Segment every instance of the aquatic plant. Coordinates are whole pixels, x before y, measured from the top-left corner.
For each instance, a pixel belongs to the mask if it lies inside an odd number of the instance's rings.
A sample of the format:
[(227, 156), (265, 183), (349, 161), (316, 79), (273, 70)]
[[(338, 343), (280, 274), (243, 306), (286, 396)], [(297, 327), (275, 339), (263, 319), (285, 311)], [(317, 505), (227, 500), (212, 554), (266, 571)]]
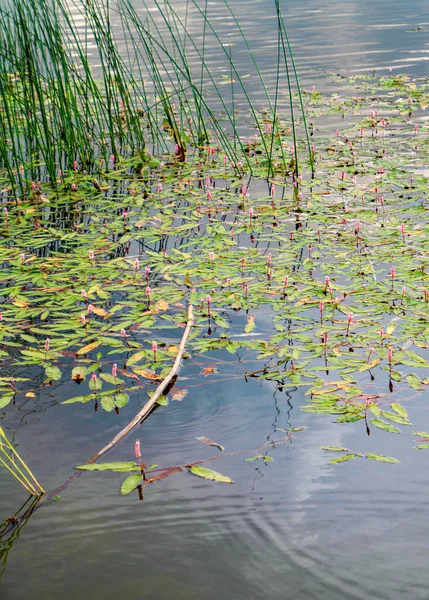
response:
[(14, 447), (7, 438), (3, 428), (0, 427), (0, 465), (6, 469), (32, 496), (40, 496), (44, 494), (44, 490), (37, 481), (33, 474)]

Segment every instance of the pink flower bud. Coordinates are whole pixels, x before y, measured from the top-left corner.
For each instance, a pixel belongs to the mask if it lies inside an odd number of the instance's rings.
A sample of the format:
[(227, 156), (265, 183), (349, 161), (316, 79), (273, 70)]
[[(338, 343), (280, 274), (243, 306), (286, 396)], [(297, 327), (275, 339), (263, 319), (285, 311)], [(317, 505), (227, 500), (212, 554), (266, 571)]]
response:
[(210, 200), (214, 199), (213, 198), (211, 193), (210, 190), (207, 190), (207, 198)]
[(275, 187), (273, 183), (271, 186), (271, 196), (274, 197), (275, 195)]
[(209, 306), (210, 306), (211, 302), (211, 296), (209, 295), (206, 296), (206, 301)]
[(9, 215), (7, 207), (4, 207), (3, 209), (4, 215), (7, 220), (8, 217), (8, 213)]
[(97, 376), (95, 372), (93, 372), (92, 375), (92, 379), (94, 382), (94, 384), (97, 380)]
[(93, 250), (89, 250), (88, 256), (89, 254), (89, 260), (94, 260), (95, 256), (94, 258), (94, 252)]
[(158, 342), (153, 341), (152, 344), (152, 350), (155, 354), (156, 353), (158, 348), (157, 343)]
[(81, 317), (80, 318), (83, 325), (87, 324), (86, 323), (86, 318), (85, 314), (81, 314)]
[(391, 363), (392, 361), (393, 354), (393, 350), (392, 347), (389, 346), (388, 351), (388, 362)]
[(227, 164), (227, 160), (228, 160), (226, 155), (224, 155), (223, 159), (225, 167)]
[(149, 298), (151, 293), (151, 289), (150, 286), (146, 286), (145, 292), (147, 297)]
[(249, 217), (252, 218), (254, 217), (254, 210), (251, 206), (251, 208), (249, 208)]
[(391, 269), (391, 277), (394, 278), (395, 276), (395, 269), (393, 266)]
[(137, 271), (138, 270), (140, 265), (139, 264), (139, 260), (140, 259), (136, 258), (134, 264), (134, 269)]
[(157, 188), (157, 190), (159, 193), (163, 191), (163, 187), (161, 183), (158, 183)]
[(341, 178), (344, 182), (345, 178), (345, 171), (343, 170), (341, 174)]
[(140, 442), (138, 439), (135, 443), (135, 455), (137, 460), (140, 460), (141, 458)]
[(285, 276), (284, 281), (284, 287), (287, 287), (289, 282), (289, 277), (287, 276)]
[(380, 166), (379, 171), (380, 174), (383, 174), (383, 166)]
[(121, 329), (120, 331), (120, 335), (126, 338), (127, 337), (127, 333), (126, 333), (125, 329)]
[(215, 252), (211, 251), (209, 253), (209, 258), (212, 262), (215, 258), (214, 253)]
[(267, 256), (267, 264), (270, 265), (272, 261), (272, 258), (270, 253), (268, 253)]
[(116, 378), (117, 374), (117, 364), (115, 364), (117, 363), (113, 364), (112, 369), (112, 376)]
[(325, 345), (327, 344), (329, 337), (328, 333), (326, 331), (323, 336), (323, 340)]
[(48, 351), (50, 347), (50, 339), (48, 338), (46, 338), (45, 343), (45, 350)]
[(243, 185), (242, 190), (242, 194), (245, 196), (247, 193), (247, 186), (245, 185)]
[(323, 310), (324, 306), (323, 305), (323, 301), (320, 301), (319, 306), (319, 311), (321, 316), (323, 314)]
[(77, 169), (77, 162), (76, 159), (73, 163), (73, 168), (75, 172)]
[(86, 292), (83, 288), (81, 291), (81, 294), (84, 299), (85, 297), (86, 299)]
[(76, 191), (77, 187), (78, 186), (74, 183), (72, 183), (71, 187), (72, 191)]
[(88, 304), (87, 309), (88, 314), (91, 314), (93, 311), (93, 306), (92, 304)]
[(23, 253), (20, 254), (20, 259), (22, 263), (25, 261), (25, 254)]
[(347, 318), (348, 324), (351, 324), (353, 321), (353, 313), (349, 312), (351, 313), (348, 313), (348, 317)]
[(146, 276), (148, 276), (150, 272), (150, 267), (147, 265), (145, 268), (145, 272)]

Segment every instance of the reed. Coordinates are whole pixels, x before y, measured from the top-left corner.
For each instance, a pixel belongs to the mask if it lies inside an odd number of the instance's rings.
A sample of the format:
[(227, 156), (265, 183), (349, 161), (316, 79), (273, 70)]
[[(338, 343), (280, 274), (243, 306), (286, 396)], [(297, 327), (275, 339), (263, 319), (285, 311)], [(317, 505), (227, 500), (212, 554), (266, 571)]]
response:
[[(314, 170), (303, 104), (296, 67), (279, 3), (275, 0), (278, 28), (278, 43), (276, 81), (268, 85), (244, 31), (226, 0), (224, 4), (235, 26), (227, 40), (216, 29), (208, 12), (210, 3), (186, 0), (184, 19), (173, 0), (143, 0), (144, 12), (137, 12), (131, 0), (94, 0), (88, 2), (57, 0), (10, 0), (0, 10), (0, 164), (6, 171), (15, 194), (24, 194), (29, 181), (45, 175), (55, 186), (59, 171), (70, 169), (77, 163), (83, 171), (96, 171), (102, 159), (107, 162), (110, 156), (128, 156), (148, 149), (158, 155), (175, 150), (178, 160), (185, 160), (187, 152), (200, 151), (209, 145), (217, 144), (232, 162), (245, 161), (250, 172), (253, 168), (246, 154), (244, 140), (250, 129), (249, 123), (237, 116), (238, 108), (250, 114), (261, 142), (267, 177), (274, 175), (273, 158), (278, 147), (283, 169), (289, 168), (282, 144), (275, 143), (274, 136), (281, 140), (277, 117), (281, 71), (285, 72), (289, 94), (289, 105), (297, 172), (298, 164), (299, 137), (296, 114), (298, 109), (305, 134), (311, 169)], [(267, 136), (250, 89), (234, 58), (231, 41), (234, 35), (246, 45), (273, 122), (273, 136)], [(207, 48), (222, 59), (230, 79), (228, 94), (213, 72)], [(199, 20), (201, 35), (196, 42), (189, 25), (189, 16)], [(294, 88), (298, 93), (299, 107), (294, 106)]]
[(4, 467), (28, 492), (30, 495), (40, 497), (45, 493), (43, 488), (40, 485), (29, 468), (9, 441), (4, 431), (0, 426), (0, 465)]

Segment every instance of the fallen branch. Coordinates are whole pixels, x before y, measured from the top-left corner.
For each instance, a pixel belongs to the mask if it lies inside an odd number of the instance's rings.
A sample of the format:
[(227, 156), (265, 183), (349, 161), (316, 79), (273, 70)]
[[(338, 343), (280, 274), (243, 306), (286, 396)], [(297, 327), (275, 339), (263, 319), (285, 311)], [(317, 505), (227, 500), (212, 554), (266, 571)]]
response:
[(180, 343), (178, 353), (171, 369), (168, 374), (159, 385), (152, 396), (144, 406), (128, 425), (121, 430), (111, 441), (96, 454), (92, 458), (88, 460), (86, 464), (93, 463), (106, 453), (122, 440), (125, 436), (148, 416), (156, 404), (160, 396), (173, 385), (176, 379), (189, 335), (194, 322), (193, 307), (189, 302), (188, 307), (187, 324)]

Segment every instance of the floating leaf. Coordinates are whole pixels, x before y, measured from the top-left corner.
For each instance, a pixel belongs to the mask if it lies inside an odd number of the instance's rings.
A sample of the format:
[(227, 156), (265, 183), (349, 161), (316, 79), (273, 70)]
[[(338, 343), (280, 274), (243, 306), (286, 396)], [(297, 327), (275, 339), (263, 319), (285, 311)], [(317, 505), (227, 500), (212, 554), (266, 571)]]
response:
[(102, 342), (100, 341), (95, 341), (85, 346), (77, 351), (76, 354), (79, 355), (86, 354), (98, 347)]
[(429, 432), (419, 431), (414, 431), (413, 434), (422, 438), (429, 438)]
[(423, 443), (425, 444), (420, 444), (414, 447), (413, 449), (421, 450), (424, 449), (429, 449), (429, 443)]
[(161, 394), (157, 400), (157, 404), (163, 406), (168, 406), (169, 402), (167, 396)]
[(109, 383), (110, 383), (114, 385), (119, 385), (125, 382), (123, 380), (113, 376), (112, 374), (106, 373), (100, 373), (100, 378)]
[(348, 455), (344, 455), (333, 458), (335, 459), (330, 460), (328, 464), (335, 464), (348, 461), (353, 459), (357, 457), (362, 457), (362, 455), (360, 454), (346, 454)]
[(115, 407), (115, 403), (114, 399), (110, 396), (103, 396), (101, 399), (101, 405), (104, 410), (108, 412), (111, 412)]
[(121, 486), (121, 495), (125, 495), (129, 493), (134, 490), (141, 484), (142, 478), (141, 474), (136, 474), (128, 477), (124, 480)]
[(55, 366), (50, 366), (45, 369), (45, 374), (47, 378), (51, 380), (56, 381), (61, 379), (61, 372), (59, 368)]
[(134, 368), (133, 371), (138, 375), (147, 379), (155, 381), (161, 381), (164, 379), (158, 375), (157, 374), (146, 369), (140, 368)]
[(408, 417), (408, 414), (405, 408), (399, 404), (397, 403), (393, 403), (390, 405), (392, 409), (393, 410), (399, 415), (406, 418)]
[(400, 461), (392, 457), (384, 456), (385, 455), (372, 454), (368, 454), (367, 453), (366, 458), (381, 462), (400, 464)]
[(328, 451), (342, 452), (347, 451), (347, 448), (334, 446), (320, 446), (321, 449)]
[(261, 458), (260, 454), (259, 456), (254, 456), (248, 457), (244, 459), (244, 462), (252, 462), (257, 460)]
[(72, 373), (72, 380), (76, 381), (78, 383), (82, 382), (85, 378), (86, 374), (86, 368), (83, 366), (77, 366), (73, 368)]
[(174, 401), (181, 401), (187, 396), (188, 390), (186, 389), (180, 389), (182, 390), (177, 390), (172, 394), (171, 399)]
[(129, 401), (129, 395), (123, 392), (121, 393), (115, 394), (114, 398), (116, 406), (119, 408), (124, 408), (122, 407), (126, 406)]
[(400, 434), (402, 432), (398, 428), (379, 418), (375, 418), (370, 420), (370, 423), (374, 426), (382, 430), (392, 433)]
[(195, 475), (202, 478), (219, 482), (230, 483), (234, 482), (228, 477), (221, 474), (217, 472), (197, 465), (193, 465), (190, 469), (190, 472)]
[(100, 463), (86, 464), (75, 467), (75, 468), (80, 470), (95, 471), (103, 471), (110, 470), (115, 471), (119, 469), (128, 469), (130, 470), (136, 467), (136, 463), (132, 462), (113, 462), (109, 463)]
[[(127, 366), (130, 366), (135, 364), (139, 362), (145, 358), (147, 353), (145, 352), (147, 351), (140, 351), (128, 358), (126, 362)], [(137, 372), (135, 369), (133, 371)]]
[(1, 397), (0, 398), (0, 409), (4, 408), (13, 400), (14, 396), (13, 392), (12, 394), (7, 394)]
[(422, 383), (418, 377), (416, 375), (412, 374), (408, 374), (405, 378), (407, 382), (410, 387), (417, 390), (421, 389), (422, 385)]
[(205, 444), (212, 446), (218, 447), (222, 452), (224, 451), (224, 447), (221, 445), (213, 441), (206, 437), (202, 436), (198, 437), (195, 438)]

